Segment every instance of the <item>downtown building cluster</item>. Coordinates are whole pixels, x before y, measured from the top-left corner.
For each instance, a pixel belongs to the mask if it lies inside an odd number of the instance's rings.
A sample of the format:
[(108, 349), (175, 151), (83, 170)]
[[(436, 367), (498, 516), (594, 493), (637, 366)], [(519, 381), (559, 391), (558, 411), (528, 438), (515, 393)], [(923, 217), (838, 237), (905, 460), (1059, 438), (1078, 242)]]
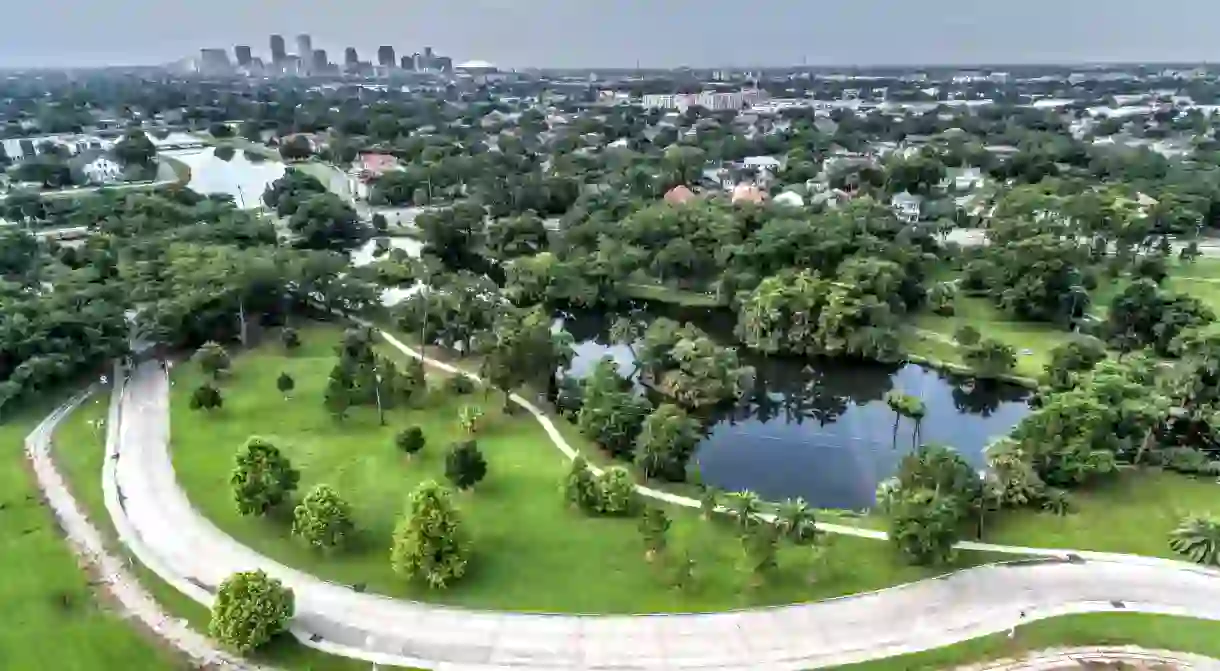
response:
[(297, 35), (294, 42), (295, 52), (290, 52), (284, 36), (276, 34), (269, 38), (269, 57), (264, 59), (255, 55), (251, 47), (247, 45), (234, 46), (232, 61), (226, 49), (212, 48), (202, 49), (198, 58), (193, 61), (193, 69), (201, 74), (212, 75), (241, 74), (251, 76), (311, 76), (349, 74), (369, 76), (388, 76), (398, 72), (431, 73), (450, 73), (454, 68), (452, 58), (436, 54), (432, 47), (397, 58), (394, 46), (384, 45), (378, 48), (375, 61), (361, 61), (356, 47), (346, 47), (341, 62), (333, 62), (325, 49), (316, 48), (310, 35), (304, 34)]

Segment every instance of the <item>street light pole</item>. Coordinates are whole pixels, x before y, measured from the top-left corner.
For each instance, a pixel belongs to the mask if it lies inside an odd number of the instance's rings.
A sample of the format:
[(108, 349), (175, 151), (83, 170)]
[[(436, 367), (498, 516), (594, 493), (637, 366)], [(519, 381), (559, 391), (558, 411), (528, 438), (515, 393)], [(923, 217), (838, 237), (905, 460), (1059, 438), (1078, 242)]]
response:
[(375, 395), (379, 417), (379, 422), (381, 426), (385, 426), (386, 424), (380, 393), (380, 388), (382, 381), (381, 374), (374, 369), (375, 375)]

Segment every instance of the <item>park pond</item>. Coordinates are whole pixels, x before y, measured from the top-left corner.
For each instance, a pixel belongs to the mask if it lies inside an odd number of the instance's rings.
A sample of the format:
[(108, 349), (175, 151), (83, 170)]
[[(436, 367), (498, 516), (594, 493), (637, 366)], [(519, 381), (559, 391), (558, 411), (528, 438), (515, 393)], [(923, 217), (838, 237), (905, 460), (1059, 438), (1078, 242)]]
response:
[(241, 208), (257, 208), (261, 203), (262, 194), (270, 183), (284, 175), (285, 166), (282, 162), (273, 160), (250, 160), (243, 150), (238, 150), (227, 160), (216, 154), (216, 149), (208, 147), (199, 149), (164, 150), (161, 155), (175, 159), (187, 165), (191, 172), (191, 179), (187, 186), (198, 193), (205, 194), (219, 193), (229, 195)]
[[(797, 359), (756, 355), (738, 346), (740, 359), (756, 369), (754, 387), (741, 400), (699, 413), (707, 430), (694, 458), (704, 482), (727, 491), (750, 490), (769, 500), (801, 497), (815, 507), (859, 510), (871, 507), (878, 484), (895, 473), (900, 459), (912, 450), (913, 423), (903, 420), (894, 436), (895, 415), (883, 399), (893, 389), (922, 399), (928, 411), (920, 427), (921, 442), (945, 444), (958, 450), (968, 462), (980, 469), (985, 466), (984, 448), (995, 439), (1008, 433), (1029, 411), (1030, 391), (1017, 386), (952, 375), (919, 365)], [(563, 324), (574, 337), (576, 355), (569, 372), (577, 377), (587, 374), (602, 357), (613, 356), (624, 375), (633, 371), (633, 353), (625, 346), (612, 344), (608, 332), (612, 316), (582, 314), (566, 316)], [(667, 317), (694, 322), (724, 344), (732, 344), (732, 315), (702, 311), (663, 312)]]

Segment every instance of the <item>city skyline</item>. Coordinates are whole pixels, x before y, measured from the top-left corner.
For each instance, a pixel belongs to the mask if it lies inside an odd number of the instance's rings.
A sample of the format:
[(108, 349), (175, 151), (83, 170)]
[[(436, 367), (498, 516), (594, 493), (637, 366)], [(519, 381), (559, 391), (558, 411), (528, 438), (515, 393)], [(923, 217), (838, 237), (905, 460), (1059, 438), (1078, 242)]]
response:
[[(316, 48), (340, 55), (349, 46), (374, 58), (378, 47), (392, 44), (401, 56), (426, 43), (458, 60), (483, 59), (508, 68), (533, 67), (674, 67), (820, 65), (1185, 61), (1220, 61), (1220, 50), (1208, 28), (1220, 18), (1220, 6), (1201, 0), (1166, 0), (1153, 6), (1129, 0), (1096, 3), (1031, 0), (1018, 6), (957, 0), (930, 0), (917, 4), (865, 0), (847, 5), (818, 5), (781, 0), (757, 0), (746, 7), (723, 0), (670, 0), (659, 6), (624, 0), (612, 3), (570, 3), (559, 0), (473, 0), (455, 5), (431, 3), (404, 5), (383, 0), (348, 0), (342, 10), (270, 0), (253, 5), (232, 0), (215, 0), (204, 15), (178, 5), (141, 0), (117, 0), (104, 7), (82, 6), (68, 0), (46, 0), (5, 9), (9, 25), (55, 25), (56, 31), (13, 30), (0, 47), (0, 67), (151, 65), (171, 62), (204, 49), (249, 45), (267, 59), (267, 34), (282, 34), (293, 51), (297, 34), (313, 34)], [(139, 39), (115, 39), (115, 34), (140, 29)]]

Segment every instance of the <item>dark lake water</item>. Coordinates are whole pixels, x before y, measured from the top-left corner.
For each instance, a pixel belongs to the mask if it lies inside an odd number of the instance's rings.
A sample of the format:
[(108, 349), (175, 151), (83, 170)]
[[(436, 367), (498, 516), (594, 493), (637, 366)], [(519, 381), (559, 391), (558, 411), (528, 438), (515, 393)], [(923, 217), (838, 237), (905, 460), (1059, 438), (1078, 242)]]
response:
[[(757, 356), (738, 348), (742, 361), (757, 368), (754, 390), (739, 402), (705, 412), (707, 433), (694, 457), (706, 482), (727, 491), (748, 489), (771, 501), (801, 497), (815, 507), (859, 510), (872, 506), (877, 485), (894, 473), (901, 457), (912, 449), (913, 424), (904, 420), (899, 426), (896, 446), (893, 437), (894, 414), (883, 399), (890, 389), (921, 398), (928, 410), (921, 427), (921, 443), (940, 443), (956, 448), (969, 462), (980, 468), (984, 467), (983, 448), (994, 439), (1006, 434), (1028, 413), (1030, 392), (1020, 387), (953, 376), (914, 364), (894, 365)], [(583, 376), (605, 355), (614, 357), (624, 375), (633, 371), (633, 358), (628, 347), (611, 345), (607, 333), (612, 316), (579, 314), (566, 317), (563, 324), (576, 339), (576, 357), (569, 374)], [(725, 344), (731, 344), (732, 315), (685, 311), (666, 315), (684, 321), (693, 321)]]

